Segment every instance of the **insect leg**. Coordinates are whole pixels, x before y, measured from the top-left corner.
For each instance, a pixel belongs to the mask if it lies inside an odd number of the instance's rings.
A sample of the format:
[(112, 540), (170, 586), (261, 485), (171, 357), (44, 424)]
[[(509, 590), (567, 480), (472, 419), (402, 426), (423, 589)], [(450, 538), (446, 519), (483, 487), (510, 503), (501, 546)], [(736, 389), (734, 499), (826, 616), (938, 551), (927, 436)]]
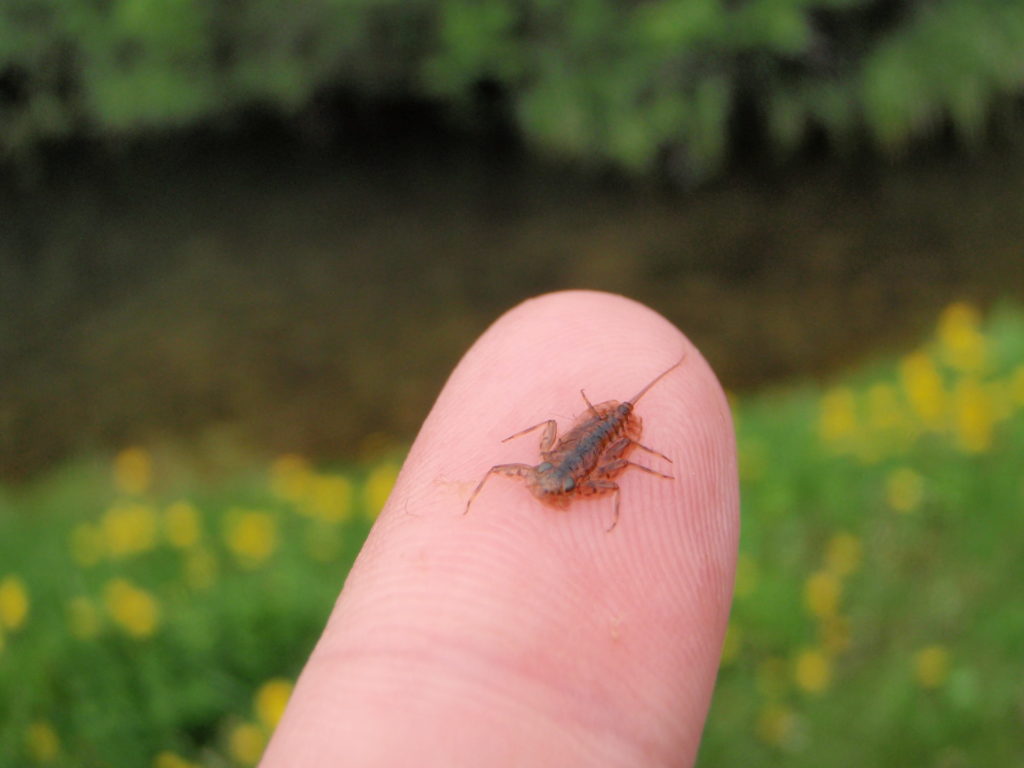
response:
[(638, 448), (648, 453), (659, 457), (669, 462), (669, 463), (673, 463), (671, 459), (665, 455), (653, 449), (651, 449), (637, 442), (633, 441), (633, 444)]
[(512, 435), (501, 441), (507, 442), (517, 437), (521, 436), (541, 427), (544, 426), (545, 430), (542, 436), (540, 447), (541, 452), (547, 451), (554, 443), (557, 435), (557, 423), (553, 420), (546, 420)]
[(620, 492), (618, 486), (616, 485), (614, 493), (613, 516), (613, 520), (611, 526), (606, 529), (606, 533), (610, 533), (617, 525), (619, 518), (619, 510)]
[(480, 481), (467, 502), (466, 508), (463, 515), (468, 514), (470, 507), (472, 503), (480, 492), (488, 478), (495, 474), (502, 474), (513, 477), (528, 477), (535, 473), (535, 468), (527, 464), (505, 464), (492, 466)]
[(672, 476), (664, 474), (648, 467), (625, 459), (617, 459), (598, 467), (595, 472), (599, 475), (606, 475), (613, 476), (627, 467), (634, 467), (654, 475), (667, 479), (674, 479)]
[(621, 438), (610, 446), (602, 455), (602, 459), (614, 460), (620, 458), (628, 446), (632, 445), (646, 452), (664, 459), (670, 463), (673, 461), (663, 454), (629, 438)]
[(581, 495), (603, 494), (610, 491), (614, 493), (613, 516), (613, 521), (610, 527), (605, 530), (609, 533), (617, 524), (619, 517), (619, 500), (620, 488), (616, 483), (610, 480), (600, 479), (593, 479), (587, 481), (580, 486), (580, 491)]
[(593, 404), (589, 400), (585, 394), (584, 390), (581, 388), (580, 393), (584, 400), (587, 405), (590, 412), (594, 417), (600, 417), (600, 415)]
[(628, 438), (621, 438), (608, 447), (601, 456), (602, 460), (615, 460), (620, 459), (625, 449), (633, 442)]

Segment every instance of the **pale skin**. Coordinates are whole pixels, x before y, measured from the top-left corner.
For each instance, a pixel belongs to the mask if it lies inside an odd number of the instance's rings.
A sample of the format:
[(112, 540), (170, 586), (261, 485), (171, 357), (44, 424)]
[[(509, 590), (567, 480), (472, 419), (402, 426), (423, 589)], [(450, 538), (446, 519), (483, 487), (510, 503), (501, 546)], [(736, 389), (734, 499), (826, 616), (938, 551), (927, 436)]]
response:
[[(420, 431), (390, 499), (359, 556), (264, 757), (262, 766), (689, 766), (696, 757), (728, 617), (738, 537), (738, 486), (732, 425), (723, 393), (708, 365), (681, 333), (657, 314), (625, 298), (592, 292), (565, 292), (527, 301), (498, 320), (461, 360)], [(628, 469), (618, 476), (620, 517), (610, 533), (611, 495), (573, 499), (564, 510), (541, 504), (516, 477), (493, 475), (464, 516), (467, 499), (493, 464), (539, 463), (538, 448), (528, 436), (502, 445), (501, 439), (552, 418), (563, 428), (586, 408), (579, 395), (581, 386), (594, 401), (627, 398), (686, 351), (686, 363), (656, 385), (635, 408), (644, 423), (643, 442), (671, 460), (671, 480)]]

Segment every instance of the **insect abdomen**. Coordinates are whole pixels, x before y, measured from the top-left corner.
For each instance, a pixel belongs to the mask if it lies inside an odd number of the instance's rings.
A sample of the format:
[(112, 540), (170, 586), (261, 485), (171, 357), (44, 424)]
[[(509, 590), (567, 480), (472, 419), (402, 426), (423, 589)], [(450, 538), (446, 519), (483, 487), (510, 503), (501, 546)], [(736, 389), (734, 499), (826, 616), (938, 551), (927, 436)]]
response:
[(568, 432), (551, 453), (550, 461), (577, 478), (590, 474), (596, 466), (602, 454), (614, 442), (630, 432), (630, 413), (619, 414), (616, 408), (610, 408), (607, 412), (581, 423)]

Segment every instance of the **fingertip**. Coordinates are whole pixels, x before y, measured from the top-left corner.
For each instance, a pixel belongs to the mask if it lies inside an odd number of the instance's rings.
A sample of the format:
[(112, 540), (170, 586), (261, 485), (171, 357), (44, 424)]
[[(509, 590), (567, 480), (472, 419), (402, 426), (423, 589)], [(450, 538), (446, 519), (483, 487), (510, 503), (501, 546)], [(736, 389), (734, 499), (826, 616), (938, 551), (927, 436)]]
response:
[[(613, 754), (610, 765), (693, 759), (710, 697), (729, 609), (738, 535), (738, 485), (731, 417), (722, 389), (701, 353), (665, 318), (624, 296), (572, 290), (530, 299), (499, 318), (464, 356), (445, 385), (414, 444), (389, 501), (351, 573), (320, 645), (295, 697), (297, 712), (315, 699), (337, 710), (330, 716), (375, 720), (353, 732), (380, 735), (380, 691), (403, 691), (408, 700), (405, 744), (380, 746), (389, 756), (429, 742), (439, 719), (475, 712), (466, 722), (503, 740), (518, 732), (525, 743), (542, 731), (537, 722), (556, 721), (565, 743), (556, 746), (547, 730), (542, 763), (578, 764), (582, 755)], [(684, 356), (683, 364), (652, 386), (637, 406), (645, 444), (671, 459), (673, 480), (632, 471), (621, 475), (621, 519), (608, 531), (608, 496), (575, 499), (564, 512), (543, 506), (514, 477), (489, 479), (466, 515), (467, 500), (493, 464), (539, 461), (537, 445), (527, 436), (502, 444), (504, 437), (551, 418), (563, 430), (585, 409), (580, 388), (595, 402), (629, 398)], [(288, 742), (328, 739), (322, 728), (308, 733), (294, 716), (285, 720)], [(400, 681), (378, 667), (397, 658), (407, 672)], [(467, 762), (468, 755), (446, 755), (450, 762)], [(464, 744), (487, 744), (485, 734)]]

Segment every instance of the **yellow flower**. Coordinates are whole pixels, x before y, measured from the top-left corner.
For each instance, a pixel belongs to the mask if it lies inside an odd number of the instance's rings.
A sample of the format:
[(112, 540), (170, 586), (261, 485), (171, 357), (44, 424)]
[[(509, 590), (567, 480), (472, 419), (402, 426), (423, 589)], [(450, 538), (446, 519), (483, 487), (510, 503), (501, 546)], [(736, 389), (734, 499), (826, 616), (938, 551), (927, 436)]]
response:
[(378, 515), (391, 493), (398, 474), (398, 467), (391, 463), (383, 463), (378, 465), (370, 472), (363, 490), (364, 500), (367, 514), (373, 519)]
[(980, 314), (976, 308), (964, 302), (955, 302), (945, 309), (939, 319), (938, 336), (945, 360), (952, 367), (964, 372), (975, 372), (983, 367), (986, 357), (986, 340), (980, 329)]
[(105, 512), (100, 522), (106, 551), (113, 557), (124, 557), (147, 551), (155, 545), (157, 530), (157, 517), (153, 507), (144, 504), (133, 503), (111, 507)]
[(797, 717), (790, 708), (777, 704), (767, 704), (758, 715), (755, 729), (757, 735), (760, 740), (772, 746), (784, 746), (791, 742), (797, 728)]
[(183, 574), (185, 582), (192, 590), (199, 591), (207, 589), (213, 585), (216, 579), (217, 571), (217, 561), (211, 553), (202, 549), (193, 549), (187, 556), (183, 565)]
[(989, 396), (984, 387), (976, 379), (968, 378), (959, 382), (954, 394), (954, 426), (958, 445), (965, 453), (979, 453), (988, 450), (991, 444), (995, 416)]
[(804, 649), (799, 654), (796, 661), (794, 672), (794, 678), (799, 688), (809, 693), (820, 693), (828, 687), (832, 677), (831, 663), (828, 656), (822, 651), (818, 649)]
[(104, 553), (104, 535), (98, 526), (88, 523), (81, 523), (72, 530), (70, 543), (72, 557), (79, 566), (89, 567), (98, 563)]
[(114, 459), (114, 480), (116, 488), (121, 492), (131, 495), (143, 494), (150, 486), (152, 478), (152, 464), (149, 452), (136, 446), (121, 451)]
[(71, 634), (75, 637), (85, 640), (93, 638), (99, 633), (100, 625), (100, 616), (92, 601), (84, 597), (76, 597), (71, 599), (68, 605), (68, 621)]
[(841, 578), (856, 572), (860, 566), (862, 555), (862, 547), (860, 539), (856, 536), (845, 532), (841, 532), (834, 535), (829, 541), (826, 548), (825, 561), (827, 570), (836, 576)]
[(308, 495), (308, 507), (311, 515), (325, 522), (340, 522), (347, 519), (351, 515), (352, 485), (348, 478), (338, 475), (323, 475), (314, 477)]
[(226, 522), (225, 540), (228, 547), (244, 567), (255, 567), (264, 562), (275, 550), (277, 542), (276, 522), (270, 513), (259, 511), (245, 511), (236, 509), (229, 512)]
[(828, 617), (836, 614), (841, 593), (841, 585), (837, 577), (831, 571), (821, 570), (812, 574), (807, 580), (804, 590), (804, 602), (811, 614), (820, 617)]
[(170, 505), (164, 512), (164, 527), (166, 536), (171, 545), (179, 549), (189, 549), (197, 544), (201, 536), (201, 529), (199, 513), (193, 505), (186, 501), (179, 501)]
[(38, 720), (31, 723), (28, 727), (25, 734), (25, 742), (28, 753), (32, 760), (38, 763), (49, 763), (54, 761), (60, 753), (60, 742), (56, 731), (48, 721)]
[(28, 594), (23, 580), (15, 575), (8, 575), (0, 581), (0, 625), (12, 630), (18, 629), (24, 622), (29, 610), (29, 603)]
[(199, 764), (190, 761), (170, 751), (162, 751), (153, 758), (152, 768), (200, 768)]
[(916, 510), (920, 505), (924, 496), (924, 482), (922, 477), (912, 469), (904, 467), (896, 469), (889, 473), (886, 480), (886, 499), (889, 506), (897, 512), (906, 513)]
[(923, 688), (936, 688), (942, 685), (948, 676), (950, 661), (948, 652), (944, 647), (937, 645), (933, 645), (920, 649), (914, 656), (914, 670), (917, 681)]
[(313, 475), (308, 464), (304, 458), (293, 454), (287, 454), (281, 456), (272, 463), (271, 470), (271, 488), (274, 494), (280, 498), (293, 503), (298, 503), (306, 497)]
[(260, 758), (264, 748), (266, 739), (263, 730), (255, 724), (249, 723), (240, 723), (231, 729), (228, 735), (228, 750), (231, 756), (236, 762), (246, 765), (254, 765)]
[(843, 442), (848, 440), (856, 434), (858, 426), (858, 421), (856, 403), (853, 391), (845, 387), (836, 387), (825, 393), (821, 400), (818, 427), (820, 436), (825, 443), (834, 444)]
[(293, 689), (293, 685), (291, 681), (284, 678), (273, 678), (262, 685), (257, 692), (255, 698), (255, 708), (258, 718), (268, 731), (272, 731), (280, 721)]
[(112, 619), (130, 636), (141, 639), (149, 637), (155, 632), (159, 622), (159, 607), (156, 600), (146, 591), (133, 585), (125, 579), (116, 578), (108, 582), (104, 590), (104, 600), (106, 608)]
[(931, 358), (923, 352), (916, 352), (904, 358), (900, 367), (902, 385), (909, 404), (920, 421), (930, 430), (937, 430), (943, 427), (947, 396), (940, 375)]

